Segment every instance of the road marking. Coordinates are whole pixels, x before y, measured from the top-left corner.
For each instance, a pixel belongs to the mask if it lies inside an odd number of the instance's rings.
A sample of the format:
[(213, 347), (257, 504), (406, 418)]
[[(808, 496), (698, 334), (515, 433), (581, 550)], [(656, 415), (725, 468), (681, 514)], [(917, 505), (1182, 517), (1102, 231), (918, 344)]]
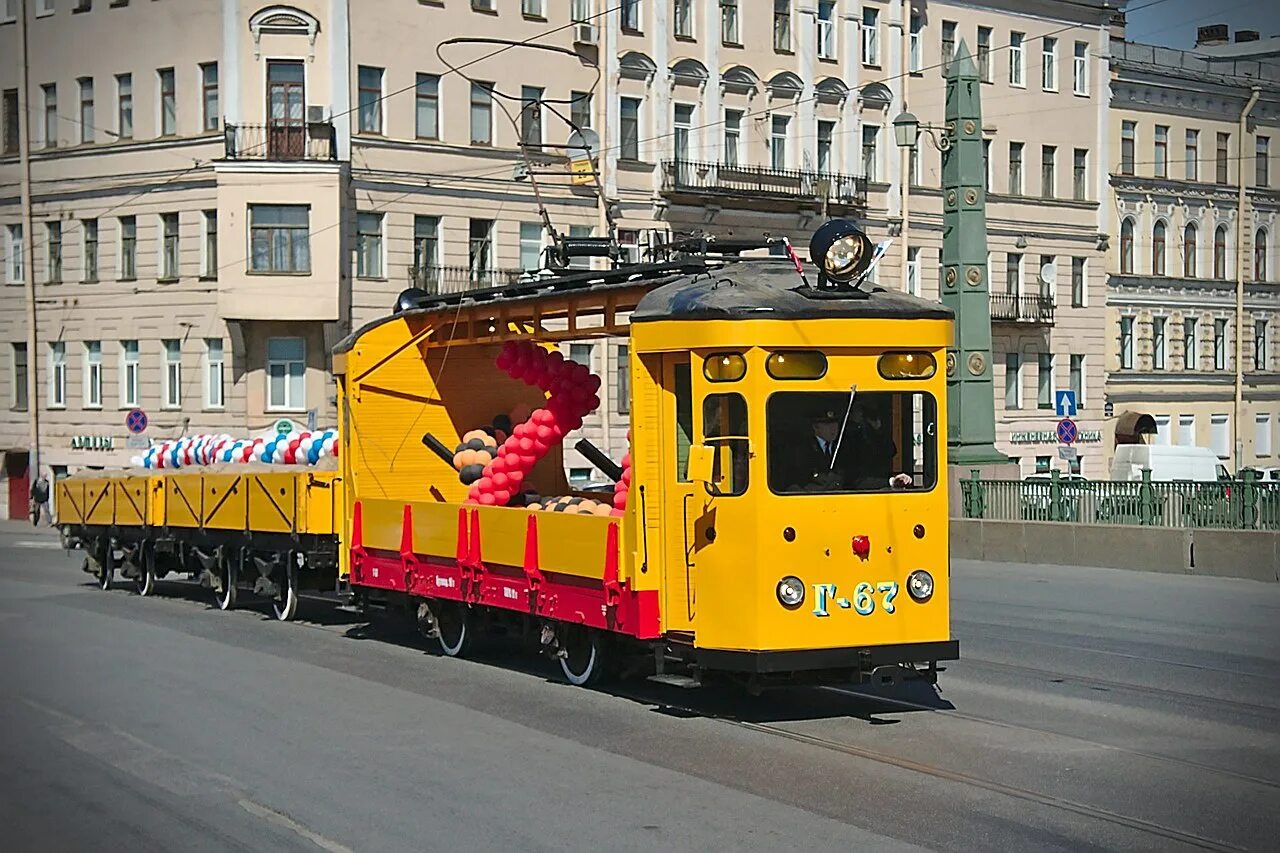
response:
[(56, 540), (18, 540), (11, 545), (16, 548), (51, 550), (62, 550), (62, 546), (60, 542)]
[(241, 798), (237, 801), (239, 806), (249, 813), (267, 822), (289, 830), (310, 841), (317, 846), (332, 853), (353, 853), (350, 848), (314, 832), (285, 815), (247, 798)]

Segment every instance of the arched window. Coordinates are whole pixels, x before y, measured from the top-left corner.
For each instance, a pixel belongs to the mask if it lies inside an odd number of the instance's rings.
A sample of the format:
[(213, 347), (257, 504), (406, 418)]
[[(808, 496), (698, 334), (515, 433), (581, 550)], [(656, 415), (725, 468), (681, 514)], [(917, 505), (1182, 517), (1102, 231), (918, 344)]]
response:
[(1197, 274), (1198, 233), (1195, 223), (1188, 223), (1184, 230), (1183, 252), (1184, 264), (1183, 275), (1187, 278), (1195, 278)]
[(1120, 238), (1120, 274), (1132, 274), (1134, 266), (1133, 262), (1134, 256), (1134, 225), (1132, 219), (1126, 219), (1122, 222)]
[(1254, 242), (1254, 259), (1253, 268), (1255, 281), (1260, 282), (1267, 281), (1267, 259), (1269, 247), (1267, 229), (1259, 228), (1256, 232)]
[(1166, 224), (1162, 221), (1157, 221), (1153, 227), (1152, 238), (1152, 276), (1164, 276), (1166, 272)]
[(1227, 235), (1227, 225), (1219, 225), (1215, 231), (1213, 249), (1213, 278), (1221, 280), (1227, 277), (1226, 251)]

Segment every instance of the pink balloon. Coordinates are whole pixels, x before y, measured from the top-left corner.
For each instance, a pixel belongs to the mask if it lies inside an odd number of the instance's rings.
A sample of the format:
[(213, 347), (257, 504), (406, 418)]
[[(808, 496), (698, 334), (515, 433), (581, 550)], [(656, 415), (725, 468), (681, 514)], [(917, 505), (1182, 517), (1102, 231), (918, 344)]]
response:
[(544, 423), (542, 423), (535, 428), (533, 438), (545, 444), (554, 441), (554, 432), (552, 428)]
[(631, 459), (629, 451), (628, 453), (624, 455), (621, 462), (621, 466), (625, 469), (629, 469), (631, 466)]
[(623, 469), (621, 480), (621, 483), (628, 488), (632, 481), (632, 469), (628, 467)]
[(536, 457), (540, 458), (546, 455), (550, 449), (550, 445), (545, 441), (535, 438), (533, 441), (533, 452)]
[(529, 453), (529, 454), (521, 454), (522, 466), (525, 471), (532, 471), (538, 461), (537, 457)]
[(489, 506), (495, 505), (497, 503), (495, 495), (489, 492), (485, 492), (480, 494), (477, 499), (477, 502), (482, 505)]
[(500, 472), (490, 472), (490, 478), (493, 483), (495, 488), (499, 490), (507, 488), (509, 483), (509, 479), (506, 473)]
[(513, 433), (517, 440), (525, 438), (529, 433), (531, 427), (528, 421), (515, 426)]
[(624, 509), (615, 508), (610, 512), (610, 516), (615, 517), (621, 517), (625, 515)]
[(495, 504), (501, 506), (505, 506), (511, 501), (511, 492), (504, 489), (494, 491), (493, 496)]
[(532, 451), (534, 444), (533, 440), (527, 437), (522, 437), (518, 439), (518, 449), (522, 455), (527, 455)]
[(482, 477), (474, 483), (474, 487), (480, 495), (484, 495), (484, 494), (493, 492), (493, 482), (491, 478), (487, 477)]
[(621, 510), (625, 509), (627, 502), (627, 493), (615, 493), (613, 500), (613, 505), (615, 509)]
[(507, 475), (508, 484), (512, 491), (518, 490), (525, 477), (525, 472), (521, 469), (517, 469), (510, 471)]
[(507, 468), (507, 463), (505, 457), (499, 456), (491, 462), (487, 469), (493, 476), (505, 472)]

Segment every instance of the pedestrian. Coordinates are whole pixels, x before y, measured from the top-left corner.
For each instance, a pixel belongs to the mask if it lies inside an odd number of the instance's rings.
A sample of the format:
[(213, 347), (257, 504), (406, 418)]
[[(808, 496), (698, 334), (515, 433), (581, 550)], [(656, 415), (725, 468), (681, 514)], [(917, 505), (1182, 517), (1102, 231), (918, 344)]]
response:
[(48, 516), (50, 523), (52, 523), (52, 518), (48, 503), (50, 493), (48, 480), (41, 474), (33, 484), (31, 488), (31, 513), (33, 525), (38, 527), (42, 515)]

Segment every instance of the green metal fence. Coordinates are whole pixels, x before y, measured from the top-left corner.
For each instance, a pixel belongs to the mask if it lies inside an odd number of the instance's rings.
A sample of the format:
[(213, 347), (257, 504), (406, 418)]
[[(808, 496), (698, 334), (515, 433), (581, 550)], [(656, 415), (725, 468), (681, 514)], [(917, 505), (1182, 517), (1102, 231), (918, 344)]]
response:
[(1122, 482), (1066, 480), (1055, 470), (1047, 480), (982, 480), (975, 469), (971, 478), (961, 481), (964, 518), (995, 520), (1024, 520), (1195, 528), (1280, 530), (1280, 484), (1257, 482), (1253, 472), (1246, 472), (1241, 480), (1213, 482), (1155, 482), (1144, 469), (1142, 481)]

